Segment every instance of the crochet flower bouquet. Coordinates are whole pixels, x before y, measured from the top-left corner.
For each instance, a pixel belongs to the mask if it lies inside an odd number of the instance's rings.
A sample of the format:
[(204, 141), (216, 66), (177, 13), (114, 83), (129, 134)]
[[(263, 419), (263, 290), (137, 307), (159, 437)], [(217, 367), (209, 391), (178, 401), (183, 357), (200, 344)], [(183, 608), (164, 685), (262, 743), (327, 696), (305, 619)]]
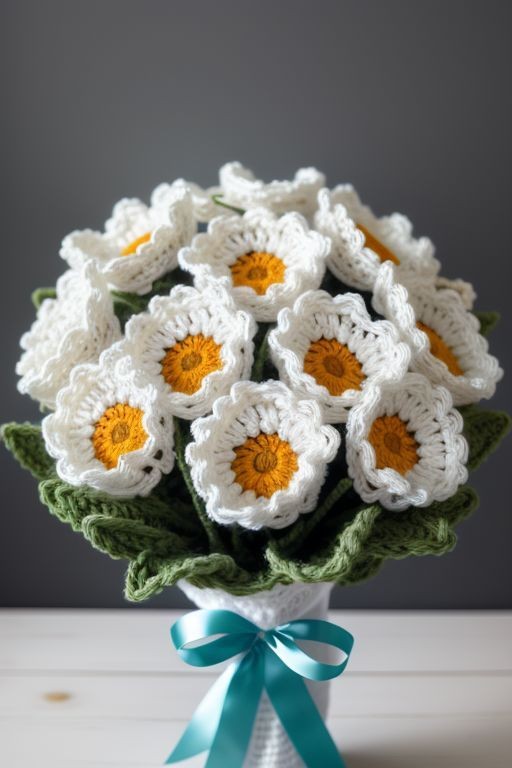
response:
[[(222, 167), (219, 186), (206, 191), (182, 179), (157, 187), (148, 206), (133, 198), (118, 202), (103, 232), (77, 230), (63, 240), (61, 254), (68, 267), (54, 288), (34, 291), (37, 319), (22, 339), (19, 390), (35, 398), (46, 412), (41, 425), (9, 424), (3, 428), (3, 439), (18, 461), (38, 478), (41, 499), (51, 512), (111, 557), (127, 559), (126, 597), (139, 602), (176, 583), (201, 607), (230, 609), (265, 629), (301, 617), (325, 617), (330, 586), (351, 584), (374, 575), (386, 559), (448, 552), (455, 544), (454, 526), (476, 507), (476, 495), (466, 484), (468, 475), (496, 446), (510, 425), (505, 414), (482, 409), (477, 403), (492, 396), (502, 372), (485, 339), (498, 317), (492, 312), (473, 312), (474, 293), (470, 284), (441, 277), (430, 239), (413, 237), (410, 221), (398, 213), (378, 219), (349, 185), (326, 189), (324, 175), (313, 169), (301, 169), (292, 181), (263, 183), (237, 162)], [(261, 698), (246, 763), (264, 768), (303, 765), (266, 695)], [(311, 686), (320, 711), (326, 713), (326, 685)]]

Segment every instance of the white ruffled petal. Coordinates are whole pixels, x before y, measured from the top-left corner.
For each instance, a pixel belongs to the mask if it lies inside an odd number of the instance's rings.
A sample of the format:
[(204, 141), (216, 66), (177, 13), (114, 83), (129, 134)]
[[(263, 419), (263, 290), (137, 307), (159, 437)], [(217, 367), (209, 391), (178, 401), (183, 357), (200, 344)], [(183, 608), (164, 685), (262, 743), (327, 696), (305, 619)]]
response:
[[(314, 399), (321, 404), (325, 420), (330, 423), (341, 423), (346, 421), (349, 409), (358, 402), (365, 387), (384, 379), (400, 380), (404, 375), (410, 362), (410, 348), (400, 341), (394, 325), (386, 321), (372, 321), (361, 296), (349, 293), (333, 297), (325, 291), (309, 291), (298, 298), (292, 309), (282, 309), (279, 315), (277, 328), (268, 336), (272, 359), (278, 370), (281, 378), (297, 395)], [(316, 376), (308, 368), (308, 361), (311, 350), (318, 349), (319, 342), (327, 348), (326, 356)], [(347, 375), (355, 367), (358, 386), (343, 385)]]
[[(217, 399), (211, 416), (194, 421), (192, 425), (193, 442), (187, 446), (186, 456), (195, 487), (205, 502), (208, 515), (219, 524), (229, 525), (234, 523), (255, 530), (265, 527), (282, 528), (292, 524), (299, 516), (314, 509), (324, 480), (328, 463), (334, 459), (340, 443), (339, 433), (332, 427), (323, 425), (319, 405), (313, 401), (300, 400), (281, 382), (270, 381), (263, 383), (241, 382), (233, 386), (230, 395)], [(262, 435), (273, 436), (286, 444), (295, 457), (296, 465), (286, 478), (287, 483), (270, 495), (258, 495), (253, 489), (246, 489), (239, 484), (233, 465), (237, 455), (234, 450), (244, 445), (249, 438), (258, 438)], [(256, 463), (256, 457), (249, 471), (264, 473), (264, 469)]]
[[(347, 461), (350, 475), (353, 479), (355, 489), (364, 501), (370, 503), (379, 502), (385, 507), (392, 510), (402, 510), (412, 505), (424, 507), (435, 501), (443, 501), (453, 495), (459, 486), (466, 482), (468, 449), (466, 441), (462, 435), (463, 421), (459, 412), (453, 409), (451, 396), (445, 388), (432, 386), (426, 377), (416, 373), (409, 373), (400, 383), (387, 382), (367, 388), (359, 401), (350, 412), (347, 423)], [(416, 443), (417, 461), (413, 467), (403, 474), (394, 467), (379, 466), (376, 450), (370, 439), (371, 428), (377, 418), (396, 416), (403, 422)], [(399, 444), (395, 450), (403, 450)]]
[(24, 351), (15, 370), (22, 377), (18, 383), (20, 393), (28, 394), (47, 408), (54, 409), (58, 392), (68, 383), (71, 371), (77, 364), (97, 361), (101, 352), (122, 336), (120, 326), (114, 313), (112, 300), (105, 280), (98, 271), (94, 263), (90, 261), (79, 271), (69, 270), (62, 275), (57, 282), (55, 299), (45, 299), (38, 310), (37, 317), (30, 330), (21, 337), (20, 345)]
[[(56, 459), (57, 474), (65, 481), (75, 486), (87, 485), (111, 495), (124, 497), (147, 496), (163, 475), (170, 472), (174, 465), (172, 416), (169, 412), (165, 398), (157, 382), (145, 378), (141, 372), (131, 371), (126, 359), (119, 354), (102, 355), (98, 365), (81, 365), (73, 370), (69, 386), (60, 391), (55, 412), (43, 419), (42, 426), (47, 451)], [(97, 424), (107, 410), (119, 404), (142, 411), (142, 425), (147, 437), (142, 446), (119, 455), (117, 465), (110, 468), (98, 457), (94, 442)]]
[[(253, 337), (257, 328), (251, 315), (236, 308), (232, 298), (220, 284), (216, 283), (205, 287), (203, 291), (181, 285), (174, 287), (169, 296), (156, 296), (151, 300), (147, 312), (134, 316), (126, 325), (123, 352), (130, 357), (132, 367), (146, 372), (149, 376), (158, 378), (164, 390), (168, 405), (172, 413), (182, 418), (193, 419), (210, 412), (216, 398), (229, 392), (231, 385), (250, 376), (253, 359)], [(169, 350), (175, 349), (185, 340), (199, 344), (193, 366), (185, 370), (181, 368), (180, 380), (171, 381), (169, 376), (165, 377), (164, 361)], [(212, 349), (218, 366), (210, 371), (200, 354), (203, 349), (207, 352)], [(199, 386), (193, 393), (186, 377), (205, 370)], [(182, 365), (190, 365), (191, 359), (190, 354), (183, 356)]]
[(115, 205), (112, 216), (106, 223), (104, 233), (87, 230), (73, 232), (64, 239), (59, 253), (75, 270), (90, 260), (94, 261), (105, 276), (111, 287), (121, 291), (142, 294), (149, 292), (153, 282), (177, 266), (177, 251), (190, 241), (197, 229), (191, 194), (187, 188), (178, 186), (166, 194), (155, 194), (155, 202), (149, 207), (136, 199), (124, 199)]
[[(393, 265), (383, 264), (380, 268), (374, 289), (373, 302), (376, 311), (395, 324), (404, 340), (409, 344), (413, 353), (411, 368), (425, 375), (432, 383), (442, 385), (448, 389), (452, 395), (455, 405), (464, 405), (493, 397), (497, 382), (504, 376), (497, 359), (488, 353), (489, 343), (479, 332), (479, 323), (476, 317), (465, 308), (459, 293), (448, 289), (439, 289), (420, 283), (411, 282), (407, 288), (400, 283)], [(443, 360), (433, 354), (429, 337), (425, 331), (418, 327), (418, 323), (432, 330), (453, 354), (461, 372), (455, 374)]]
[(450, 289), (455, 291), (459, 294), (465, 309), (472, 310), (474, 306), (477, 296), (476, 292), (472, 284), (461, 279), (450, 279), (440, 275), (436, 277), (435, 284), (436, 289)]
[[(181, 267), (193, 274), (195, 286), (200, 289), (212, 280), (222, 280), (232, 294), (238, 306), (252, 312), (256, 320), (268, 322), (276, 319), (278, 313), (284, 306), (291, 306), (297, 297), (306, 290), (319, 287), (325, 270), (325, 261), (330, 245), (328, 240), (316, 232), (309, 230), (306, 220), (297, 213), (288, 213), (279, 218), (266, 209), (252, 209), (242, 216), (237, 215), (217, 217), (210, 222), (207, 232), (196, 235), (190, 246), (182, 249), (178, 256)], [(272, 258), (284, 265), (281, 281), (271, 282), (263, 293), (259, 294), (251, 285), (234, 285), (233, 268), (244, 257), (254, 253), (270, 254)]]
[(302, 168), (297, 171), (293, 180), (289, 181), (281, 181), (275, 180), (269, 183), (265, 183), (254, 176), (253, 172), (238, 162), (230, 162), (222, 167), (219, 174), (222, 193), (226, 202), (247, 209), (255, 207), (264, 207), (279, 215), (291, 211), (296, 211), (307, 217), (313, 213), (316, 207), (316, 196), (325, 183), (325, 175), (314, 168)]
[[(346, 285), (365, 291), (371, 291), (383, 259), (391, 258), (397, 263), (397, 274), (400, 281), (406, 284), (412, 279), (420, 278), (432, 282), (441, 266), (435, 257), (432, 241), (424, 237), (417, 239), (412, 236), (412, 223), (404, 216), (397, 213), (379, 218), (374, 215), (370, 208), (362, 204), (352, 185), (340, 185), (331, 191), (322, 188), (318, 196), (318, 209), (315, 215), (315, 228), (330, 238), (332, 246), (327, 263), (332, 273)], [(371, 237), (377, 243), (373, 247)]]

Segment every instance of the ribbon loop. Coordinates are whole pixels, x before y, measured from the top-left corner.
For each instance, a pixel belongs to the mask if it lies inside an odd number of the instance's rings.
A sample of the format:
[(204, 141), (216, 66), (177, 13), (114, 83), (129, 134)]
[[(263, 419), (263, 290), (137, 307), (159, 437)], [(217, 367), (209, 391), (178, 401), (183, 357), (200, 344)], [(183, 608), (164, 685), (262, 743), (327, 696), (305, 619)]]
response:
[[(209, 750), (206, 768), (240, 768), (245, 759), (262, 692), (265, 690), (285, 730), (307, 768), (344, 768), (344, 765), (302, 678), (318, 681), (329, 680), (341, 674), (347, 665), (354, 641), (349, 632), (326, 621), (312, 620), (293, 621), (266, 631), (235, 613), (224, 610), (199, 610), (186, 614), (171, 627), (171, 638), (180, 656), (186, 663), (200, 667), (210, 666), (234, 658), (233, 662), (219, 678), (198, 707), (180, 740), (165, 764), (172, 764)], [(311, 641), (335, 648), (346, 656), (339, 665), (317, 661), (297, 645), (297, 641)]]

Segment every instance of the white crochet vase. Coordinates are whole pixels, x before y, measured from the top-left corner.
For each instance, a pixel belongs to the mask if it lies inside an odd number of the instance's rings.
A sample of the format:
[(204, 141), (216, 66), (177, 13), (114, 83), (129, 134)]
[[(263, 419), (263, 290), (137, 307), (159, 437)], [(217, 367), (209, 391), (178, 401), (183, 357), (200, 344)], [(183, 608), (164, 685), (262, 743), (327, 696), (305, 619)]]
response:
[[(268, 629), (287, 622), (302, 618), (326, 620), (332, 583), (277, 585), (270, 590), (247, 596), (238, 597), (217, 589), (200, 589), (185, 581), (180, 581), (178, 585), (189, 599), (202, 609), (221, 609), (233, 611), (264, 629)], [(243, 768), (304, 768), (304, 764), (298, 755), (282, 726), (265, 692), (261, 699), (247, 755)], [(309, 691), (322, 717), (326, 718), (329, 699), (329, 682), (319, 682), (306, 681)], [(315, 643), (315, 657), (323, 661), (333, 661), (327, 648), (321, 658)]]

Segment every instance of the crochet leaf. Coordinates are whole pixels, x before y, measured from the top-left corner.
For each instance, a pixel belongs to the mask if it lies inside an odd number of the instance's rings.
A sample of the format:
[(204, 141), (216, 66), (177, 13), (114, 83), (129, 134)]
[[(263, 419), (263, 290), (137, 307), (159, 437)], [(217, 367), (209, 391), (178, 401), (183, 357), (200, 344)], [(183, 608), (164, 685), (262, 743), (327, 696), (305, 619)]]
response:
[(464, 419), (464, 435), (468, 443), (469, 449), (468, 469), (472, 471), (481, 465), (498, 446), (510, 429), (512, 421), (510, 416), (506, 412), (485, 410), (476, 406), (467, 406), (460, 409)]
[(47, 453), (40, 426), (27, 423), (9, 423), (3, 425), (0, 432), (1, 438), (9, 451), (23, 468), (29, 470), (36, 479), (40, 480), (50, 477), (55, 471), (55, 464), (52, 458)]
[(388, 558), (403, 558), (409, 555), (439, 555), (452, 549), (456, 541), (453, 527), (472, 512), (477, 503), (476, 493), (467, 487), (462, 487), (454, 497), (442, 503), (436, 503), (425, 509), (412, 508), (402, 513), (392, 513), (383, 509), (379, 504), (359, 507), (348, 521), (344, 515), (339, 515), (336, 525), (322, 544), (307, 538), (301, 550), (292, 557), (283, 551), (278, 541), (272, 541), (266, 549), (264, 566), (256, 572), (247, 571), (229, 554), (178, 554), (169, 558), (158, 557), (148, 550), (131, 562), (127, 574), (125, 596), (131, 600), (143, 600), (184, 578), (199, 587), (219, 588), (238, 595), (246, 595), (270, 588), (278, 583), (331, 581), (343, 585), (355, 583), (373, 576)]
[(150, 549), (155, 556), (161, 556), (190, 551), (191, 546), (198, 546), (187, 536), (183, 535), (179, 528), (180, 514), (173, 514), (173, 509), (156, 496), (128, 499), (117, 499), (84, 487), (73, 487), (54, 477), (39, 484), (40, 499), (58, 519), (69, 524), (75, 532), (82, 532), (93, 546), (115, 558), (135, 559), (142, 551)]
[(42, 287), (34, 290), (31, 295), (31, 299), (34, 306), (37, 311), (45, 299), (50, 298), (55, 299), (57, 294), (56, 293), (56, 289), (52, 287)]
[(480, 312), (475, 312), (475, 314), (480, 323), (480, 334), (484, 336), (488, 336), (492, 332), (499, 322), (501, 318), (500, 313), (493, 311), (478, 311)]

